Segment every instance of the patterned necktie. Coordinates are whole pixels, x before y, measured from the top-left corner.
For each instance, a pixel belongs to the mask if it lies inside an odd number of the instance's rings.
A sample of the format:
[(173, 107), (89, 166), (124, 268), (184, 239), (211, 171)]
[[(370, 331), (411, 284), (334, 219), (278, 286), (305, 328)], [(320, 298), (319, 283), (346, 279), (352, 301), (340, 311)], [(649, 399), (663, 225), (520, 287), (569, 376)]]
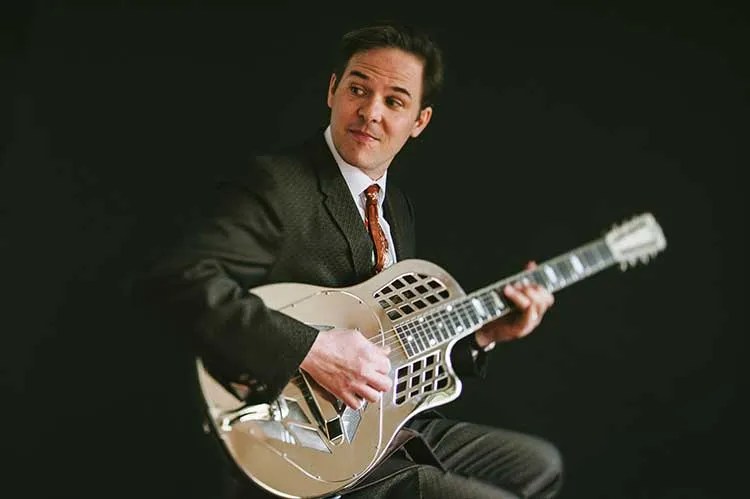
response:
[(376, 183), (368, 187), (365, 191), (366, 203), (366, 207), (365, 211), (366, 215), (365, 223), (367, 227), (374, 244), (375, 252), (375, 265), (374, 269), (375, 273), (382, 271), (389, 263), (388, 241), (382, 228), (379, 222), (378, 203), (378, 196), (380, 188)]

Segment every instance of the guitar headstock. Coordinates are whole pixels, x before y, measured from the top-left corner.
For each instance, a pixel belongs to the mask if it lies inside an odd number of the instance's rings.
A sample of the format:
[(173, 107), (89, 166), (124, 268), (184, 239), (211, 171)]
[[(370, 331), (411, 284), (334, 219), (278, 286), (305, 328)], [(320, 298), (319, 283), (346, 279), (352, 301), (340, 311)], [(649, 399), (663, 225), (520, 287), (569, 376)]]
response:
[(625, 270), (629, 265), (634, 266), (639, 262), (646, 263), (659, 252), (666, 248), (666, 240), (662, 230), (651, 213), (645, 213), (624, 222), (608, 231), (604, 238), (616, 261), (620, 263), (621, 270)]

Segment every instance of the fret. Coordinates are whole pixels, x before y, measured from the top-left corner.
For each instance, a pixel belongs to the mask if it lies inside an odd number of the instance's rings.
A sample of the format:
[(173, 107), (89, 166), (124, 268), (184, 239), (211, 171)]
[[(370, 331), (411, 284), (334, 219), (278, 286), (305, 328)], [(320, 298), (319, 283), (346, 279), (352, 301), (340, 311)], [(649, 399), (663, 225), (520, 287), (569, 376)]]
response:
[(414, 345), (404, 327), (401, 325), (395, 328), (397, 332), (399, 338), (408, 356), (410, 357), (416, 354), (416, 351)]
[(595, 255), (597, 259), (598, 264), (597, 265), (597, 271), (607, 266), (608, 260), (605, 254), (601, 250), (600, 244), (592, 245), (592, 251)]
[(435, 346), (438, 342), (436, 335), (435, 337), (435, 332), (429, 322), (422, 316), (419, 320), (420, 323), (425, 332), (429, 346), (431, 347)]
[(427, 336), (425, 331), (421, 324), (413, 320), (413, 328), (418, 339), (421, 352), (429, 348), (429, 344)]
[(472, 304), (468, 302), (465, 308), (465, 314), (470, 323), (469, 329), (474, 330), (478, 328), (483, 322), (481, 318)]
[(581, 256), (576, 253), (572, 253), (569, 259), (573, 272), (573, 282), (577, 281), (581, 279), (585, 271), (585, 267), (581, 259)]
[(534, 269), (518, 274), (513, 280), (507, 279), (495, 283), (414, 320), (410, 320), (398, 326), (396, 330), (407, 354), (411, 357), (449, 341), (454, 338), (460, 337), (505, 314), (515, 307), (505, 296), (503, 289), (505, 285), (519, 283), (542, 285), (552, 293), (614, 263), (614, 258), (605, 241), (601, 240), (544, 262)]
[(446, 309), (441, 309), (439, 314), (440, 318), (440, 321), (443, 325), (443, 329), (448, 339), (449, 338), (453, 337), (454, 333), (454, 328), (450, 317), (450, 313), (445, 310)]
[(602, 264), (603, 268), (608, 266), (613, 263), (614, 259), (607, 245), (600, 242), (595, 245), (595, 247), (601, 256)]
[(417, 328), (415, 322), (411, 321), (407, 323), (407, 327), (410, 335), (413, 339), (415, 347), (418, 352), (424, 351), (425, 345), (423, 341), (420, 333)]
[(446, 319), (446, 315), (445, 311), (441, 309), (436, 313), (436, 319), (437, 327), (443, 341), (447, 340), (452, 336), (451, 331), (450, 325)]
[(483, 303), (478, 297), (473, 297), (471, 301), (472, 306), (478, 317), (480, 321), (486, 317), (488, 313)]
[(541, 269), (536, 269), (531, 272), (531, 278), (534, 283), (546, 288), (548, 287), (548, 283)]
[(507, 303), (504, 300), (504, 296), (502, 290), (492, 289), (489, 292), (490, 296), (498, 311), (498, 315), (503, 314), (508, 307)]
[(582, 251), (583, 258), (586, 265), (586, 274), (590, 273), (591, 269), (595, 268), (597, 264), (597, 260), (595, 254), (591, 250), (591, 248), (584, 248)]
[(441, 312), (430, 314), (430, 323), (435, 332), (436, 336), (440, 342), (444, 342), (448, 337), (447, 332), (443, 323), (441, 319)]
[(492, 294), (493, 298), (499, 309), (503, 312), (510, 307), (506, 297), (503, 290), (504, 286), (492, 290)]
[(419, 347), (416, 340), (415, 336), (411, 330), (410, 324), (411, 323), (407, 322), (402, 325), (406, 342), (411, 345), (411, 347), (415, 352), (415, 353), (419, 351)]
[(554, 291), (556, 288), (558, 281), (559, 283), (559, 278), (554, 266), (548, 265), (543, 265), (542, 269), (544, 272), (547, 279), (548, 285), (546, 286), (549, 291)]
[(574, 276), (570, 265), (567, 259), (561, 259), (553, 264), (557, 269), (559, 274), (563, 276), (563, 282), (566, 284), (574, 280)]
[(490, 318), (495, 318), (499, 315), (499, 311), (496, 306), (495, 303), (490, 295), (491, 292), (485, 292), (480, 295), (480, 299), (482, 303)]
[(585, 248), (580, 248), (574, 253), (582, 265), (582, 269), (578, 270), (580, 275), (585, 276), (590, 265), (587, 254)]
[(452, 325), (452, 335), (455, 336), (460, 333), (464, 330), (464, 326), (459, 317), (453, 308), (454, 307), (450, 307), (449, 313), (449, 317)]
[(422, 351), (426, 350), (430, 348), (429, 340), (427, 334), (427, 333), (421, 323), (417, 322), (413, 322), (413, 326), (416, 333), (419, 339), (421, 346)]
[(495, 309), (491, 300), (487, 292), (481, 292), (477, 297), (480, 301), (484, 310), (486, 311), (486, 317), (490, 319), (494, 318), (495, 314)]
[(601, 250), (600, 245), (595, 245), (591, 248), (597, 258), (597, 267), (596, 272), (609, 266), (609, 261), (607, 257)]
[(474, 324), (472, 322), (468, 314), (469, 311), (467, 305), (466, 307), (466, 302), (461, 302), (456, 308), (459, 317), (464, 327), (464, 329), (468, 329), (472, 328)]
[(469, 328), (473, 328), (475, 326), (480, 323), (480, 317), (472, 303), (468, 301), (468, 303), (464, 305), (463, 310), (464, 308), (464, 316), (468, 319), (469, 323)]

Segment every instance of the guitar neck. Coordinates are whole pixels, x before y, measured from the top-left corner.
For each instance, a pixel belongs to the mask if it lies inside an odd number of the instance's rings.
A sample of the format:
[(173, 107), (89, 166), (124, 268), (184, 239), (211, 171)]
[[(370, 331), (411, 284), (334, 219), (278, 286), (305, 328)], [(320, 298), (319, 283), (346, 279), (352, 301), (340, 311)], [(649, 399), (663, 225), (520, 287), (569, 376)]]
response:
[(512, 312), (515, 308), (511, 301), (505, 297), (503, 289), (507, 284), (524, 283), (533, 283), (541, 285), (551, 292), (556, 292), (615, 264), (616, 261), (605, 240), (602, 238), (544, 262), (535, 268), (496, 282), (459, 299), (442, 304), (438, 310), (431, 310), (427, 313), (398, 325), (396, 331), (409, 357), (418, 355), (439, 345), (455, 341), (471, 334), (486, 324)]

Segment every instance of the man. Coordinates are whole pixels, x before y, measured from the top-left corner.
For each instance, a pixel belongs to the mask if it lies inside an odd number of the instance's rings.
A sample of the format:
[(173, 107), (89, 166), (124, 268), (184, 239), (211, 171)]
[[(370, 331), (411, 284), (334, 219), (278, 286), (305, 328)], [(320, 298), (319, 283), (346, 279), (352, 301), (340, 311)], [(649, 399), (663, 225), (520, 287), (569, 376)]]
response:
[[(187, 235), (183, 243), (156, 266), (153, 276), (162, 311), (182, 319), (181, 325), (195, 331), (200, 354), (208, 370), (250, 404), (273, 401), (300, 368), (305, 371), (323, 387), (354, 410), (366, 401), (375, 402), (393, 383), (388, 353), (355, 330), (336, 329), (322, 332), (267, 307), (249, 289), (266, 283), (295, 282), (342, 288), (362, 282), (394, 262), (414, 257), (414, 211), (407, 197), (387, 180), (388, 167), (408, 140), (420, 136), (431, 121), (434, 100), (442, 83), (442, 57), (439, 49), (428, 36), (408, 27), (385, 25), (359, 29), (343, 36), (341, 61), (330, 79), (327, 102), (331, 110), (330, 125), (300, 147), (264, 157), (221, 188), (216, 210)], [(445, 419), (431, 414), (415, 418), (408, 426), (418, 432), (427, 452), (398, 450), (345, 495), (352, 497), (553, 497), (561, 485), (561, 458), (553, 446), (534, 437)], [(546, 289), (531, 284), (503, 290), (518, 309), (456, 344), (451, 359), (458, 374), (483, 376), (487, 353), (495, 344), (525, 336), (537, 326), (554, 299)], [(260, 496), (249, 481), (237, 480), (236, 498)]]

